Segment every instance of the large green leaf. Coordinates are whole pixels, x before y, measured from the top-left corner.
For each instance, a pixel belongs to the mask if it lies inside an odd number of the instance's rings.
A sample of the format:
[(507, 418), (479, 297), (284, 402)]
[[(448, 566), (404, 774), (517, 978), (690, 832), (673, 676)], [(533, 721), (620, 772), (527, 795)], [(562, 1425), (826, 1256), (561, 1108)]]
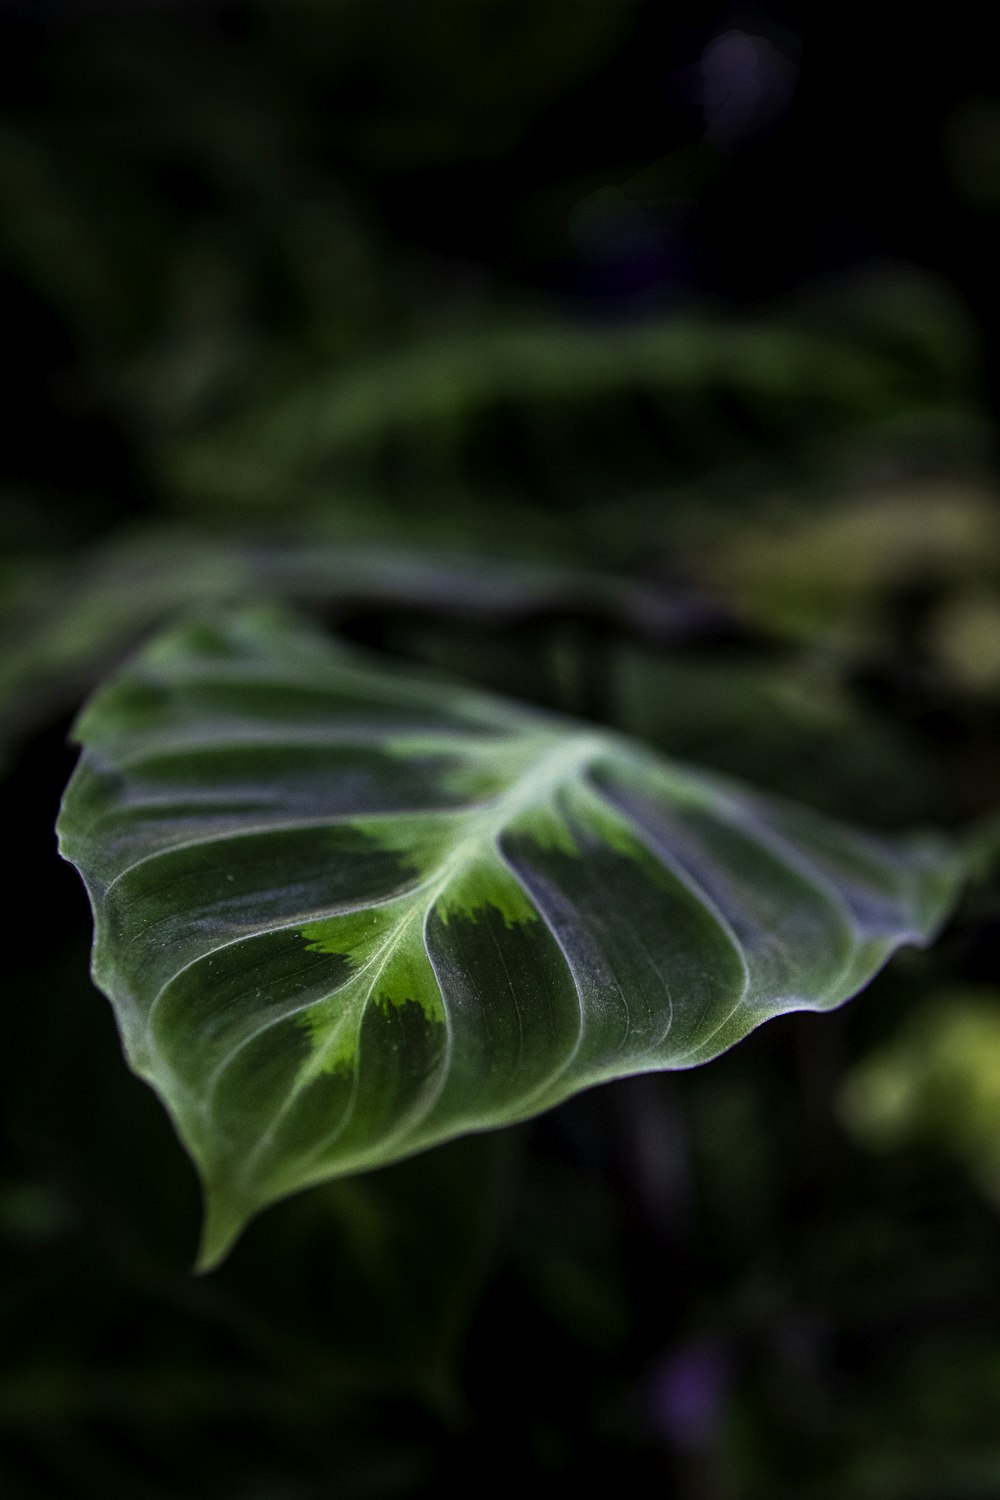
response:
[(163, 634), (94, 697), (77, 727), (85, 751), (66, 793), (59, 828), (62, 852), (82, 870), (95, 910), (94, 976), (114, 1004), (129, 1062), (162, 1096), (203, 1178), (208, 1206), (201, 1263), (213, 1264), (260, 1207), (310, 1183), (388, 1162), (447, 1138), (527, 1117), (598, 1081), (709, 1060), (771, 1015), (836, 1006), (862, 986), (901, 942), (926, 940), (945, 913), (957, 882), (957, 859), (937, 838), (879, 841), (658, 757), (616, 735), (345, 654), (289, 616), (248, 611)]

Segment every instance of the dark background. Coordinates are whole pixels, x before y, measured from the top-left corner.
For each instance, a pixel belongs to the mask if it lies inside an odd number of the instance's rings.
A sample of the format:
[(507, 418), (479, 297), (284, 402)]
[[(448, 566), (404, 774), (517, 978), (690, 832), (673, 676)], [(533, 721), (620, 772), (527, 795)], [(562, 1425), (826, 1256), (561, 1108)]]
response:
[[(0, 699), (8, 860), (0, 1193), (0, 1488), (14, 1499), (415, 1497), (584, 1480), (689, 1500), (1000, 1497), (1000, 1012), (995, 891), (984, 874), (935, 949), (901, 955), (865, 996), (835, 1015), (778, 1020), (704, 1070), (607, 1086), (530, 1125), (306, 1194), (265, 1214), (217, 1274), (190, 1276), (199, 1212), (194, 1178), (154, 1097), (123, 1069), (107, 1005), (86, 981), (89, 919), (75, 874), (57, 861), (50, 829), (73, 755), (65, 736), (80, 696), (161, 617), (235, 591), (286, 592), (359, 643), (607, 723), (865, 825), (969, 827), (996, 809), (1000, 662), (1000, 529), (994, 463), (1000, 380), (1000, 88), (986, 13), (951, 5), (931, 19), (875, 6), (670, 7), (653, 0), (251, 0), (228, 4), (39, 2), (0, 6), (0, 314), (9, 371), (0, 462)], [(514, 604), (470, 606), (470, 556), (519, 584)]]

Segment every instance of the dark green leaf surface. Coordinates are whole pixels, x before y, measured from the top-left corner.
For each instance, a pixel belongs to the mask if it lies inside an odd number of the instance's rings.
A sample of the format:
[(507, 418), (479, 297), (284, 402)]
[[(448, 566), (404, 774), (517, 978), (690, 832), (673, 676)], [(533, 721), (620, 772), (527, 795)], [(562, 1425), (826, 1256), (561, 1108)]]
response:
[(94, 978), (113, 1001), (129, 1062), (161, 1095), (205, 1182), (207, 1214), (201, 1263), (213, 1264), (260, 1207), (308, 1184), (385, 1163), (459, 1134), (525, 1118), (603, 1079), (706, 1062), (775, 1014), (834, 1007), (859, 989), (901, 942), (926, 940), (945, 913), (958, 880), (958, 861), (938, 840), (879, 841), (657, 757), (614, 734), (349, 656), (289, 617), (260, 611), (164, 634), (95, 696), (77, 726), (85, 752), (64, 799), (59, 829), (62, 851), (83, 873), (95, 911)]

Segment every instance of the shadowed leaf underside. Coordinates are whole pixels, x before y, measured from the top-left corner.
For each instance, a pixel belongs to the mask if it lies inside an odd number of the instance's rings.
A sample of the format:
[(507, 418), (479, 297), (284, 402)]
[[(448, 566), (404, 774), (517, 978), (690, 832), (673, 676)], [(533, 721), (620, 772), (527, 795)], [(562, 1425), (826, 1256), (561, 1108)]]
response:
[(201, 1264), (215, 1264), (259, 1208), (306, 1185), (389, 1162), (456, 1135), (523, 1119), (601, 1080), (708, 1061), (772, 1015), (832, 1008), (857, 991), (901, 943), (926, 941), (944, 916), (957, 884), (957, 860), (937, 838), (879, 841), (719, 779), (667, 761), (613, 734), (349, 655), (289, 616), (246, 611), (163, 634), (94, 696), (76, 727), (84, 752), (65, 795), (59, 826), (62, 853), (81, 870), (95, 911), (94, 978), (113, 1003), (129, 1064), (159, 1092), (203, 1178), (207, 1207)]

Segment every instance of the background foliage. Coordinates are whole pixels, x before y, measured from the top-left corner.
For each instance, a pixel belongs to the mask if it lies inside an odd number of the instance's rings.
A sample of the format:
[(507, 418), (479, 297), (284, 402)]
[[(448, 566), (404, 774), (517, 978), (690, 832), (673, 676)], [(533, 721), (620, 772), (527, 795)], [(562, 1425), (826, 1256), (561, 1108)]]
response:
[(703, 1071), (632, 1081), (576, 1099), (540, 1121), (307, 1194), (262, 1217), (220, 1273), (191, 1279), (198, 1211), (195, 1180), (151, 1094), (124, 1070), (108, 1009), (86, 980), (90, 914), (73, 872), (56, 861), (51, 825), (73, 758), (64, 736), (78, 698), (157, 623), (202, 600), (289, 597), (353, 641), (614, 727), (870, 827), (970, 826), (996, 809), (1000, 655), (1000, 522), (995, 487), (999, 102), (981, 27), (957, 6), (925, 29), (852, 5), (666, 8), (651, 0), (314, 0), (132, 5), (52, 2), (4, 8), (0, 142), (0, 298), (11, 373), (0, 467), (0, 701), (12, 886), (7, 896), (0, 1197), (0, 1485), (13, 1497), (395, 1497), (504, 1485), (528, 1472), (704, 1498), (1000, 1496), (996, 893), (986, 874), (935, 951), (901, 957), (857, 1003), (831, 1016), (778, 1020)]

